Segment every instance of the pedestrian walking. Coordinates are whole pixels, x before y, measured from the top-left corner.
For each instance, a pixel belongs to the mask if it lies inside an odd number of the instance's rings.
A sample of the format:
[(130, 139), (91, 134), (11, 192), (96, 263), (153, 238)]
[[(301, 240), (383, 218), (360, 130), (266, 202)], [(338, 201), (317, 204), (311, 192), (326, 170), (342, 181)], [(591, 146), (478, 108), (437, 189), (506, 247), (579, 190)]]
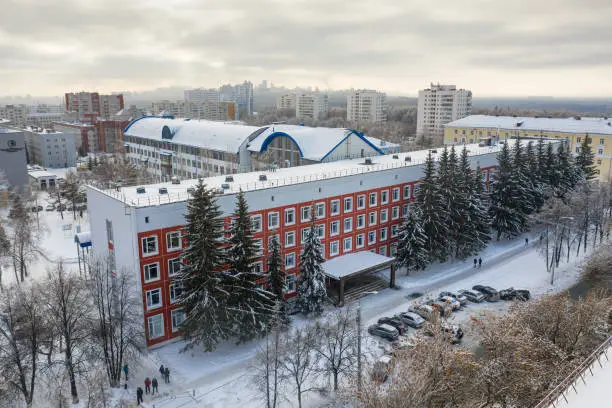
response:
[(168, 367), (165, 367), (165, 373), (164, 371), (165, 377), (165, 381), (166, 383), (170, 383), (170, 378), (169, 380), (170, 372), (170, 371)]
[(143, 401), (143, 391), (141, 387), (138, 387), (137, 390), (137, 405), (140, 405)]
[(155, 392), (158, 392), (159, 394), (158, 387), (158, 381), (156, 377), (155, 376), (152, 380), (152, 395), (155, 395)]
[(159, 369), (160, 374), (162, 378), (164, 378), (165, 372), (164, 365), (162, 364)]
[(476, 258), (475, 257), (473, 261), (474, 265), (474, 268), (478, 267), (477, 266), (477, 262), (478, 262)]
[(123, 370), (125, 374), (125, 379), (127, 383), (128, 380), (128, 374), (129, 368), (127, 364), (126, 363), (123, 367)]
[(151, 381), (149, 377), (146, 377), (144, 381), (145, 387), (145, 392), (147, 395), (150, 394), (151, 391), (150, 387), (151, 385)]
[(482, 258), (479, 257), (478, 260), (478, 268), (481, 268), (482, 262)]
[(527, 247), (529, 242), (529, 240), (526, 236), (525, 241), (525, 247)]

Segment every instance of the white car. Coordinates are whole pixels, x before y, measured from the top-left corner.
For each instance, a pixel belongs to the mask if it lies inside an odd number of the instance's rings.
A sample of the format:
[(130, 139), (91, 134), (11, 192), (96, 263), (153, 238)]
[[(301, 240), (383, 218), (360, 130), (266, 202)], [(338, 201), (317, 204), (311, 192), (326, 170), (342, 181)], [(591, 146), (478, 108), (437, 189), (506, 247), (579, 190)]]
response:
[(442, 301), (446, 303), (451, 307), (453, 311), (459, 310), (461, 307), (461, 303), (457, 300), (449, 296), (442, 296), (440, 299), (440, 301)]

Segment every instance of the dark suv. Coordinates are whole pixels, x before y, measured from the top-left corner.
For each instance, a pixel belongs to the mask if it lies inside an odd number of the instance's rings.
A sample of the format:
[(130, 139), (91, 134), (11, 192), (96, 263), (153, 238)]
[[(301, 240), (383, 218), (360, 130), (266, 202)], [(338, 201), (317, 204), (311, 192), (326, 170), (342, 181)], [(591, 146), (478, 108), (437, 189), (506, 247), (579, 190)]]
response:
[(368, 327), (368, 332), (369, 334), (381, 337), (390, 341), (394, 341), (399, 338), (399, 334), (398, 330), (391, 326), (387, 324), (376, 324)]
[(398, 330), (398, 331), (400, 335), (404, 334), (406, 329), (404, 324), (402, 320), (400, 318), (393, 316), (395, 317), (383, 317), (378, 320), (378, 324), (386, 324), (391, 326)]
[(479, 285), (475, 285), (472, 289), (481, 293), (484, 295), (487, 301), (492, 302), (499, 300), (499, 293), (493, 288), (489, 286)]

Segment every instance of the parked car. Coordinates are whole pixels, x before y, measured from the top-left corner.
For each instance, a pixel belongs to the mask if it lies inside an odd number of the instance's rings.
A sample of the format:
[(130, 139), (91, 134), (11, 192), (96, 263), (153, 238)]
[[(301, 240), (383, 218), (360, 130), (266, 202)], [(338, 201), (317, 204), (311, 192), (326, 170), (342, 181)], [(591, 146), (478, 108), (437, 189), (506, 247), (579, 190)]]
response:
[(403, 322), (399, 317), (395, 316), (391, 317), (383, 317), (378, 320), (378, 324), (387, 324), (397, 329), (400, 335), (404, 334), (406, 330), (405, 326)]
[(460, 302), (457, 300), (449, 296), (442, 296), (439, 300), (446, 303), (446, 304), (450, 306), (453, 311), (459, 310), (462, 306)]
[(493, 302), (499, 300), (499, 295), (498, 291), (493, 288), (489, 286), (480, 285), (476, 285), (472, 287), (472, 289), (481, 293), (484, 295), (486, 300), (490, 302)]
[(519, 300), (527, 301), (528, 300), (531, 298), (530, 293), (530, 291), (525, 289), (515, 289), (516, 295), (516, 299)]
[(421, 328), (425, 322), (424, 318), (414, 312), (409, 311), (407, 312), (403, 312), (397, 315), (397, 316), (404, 324), (417, 329)]
[(46, 206), (45, 210), (48, 211), (53, 211), (55, 210), (55, 206), (52, 204), (50, 204)]
[(375, 362), (373, 367), (371, 376), (373, 380), (381, 383), (385, 382), (391, 373), (392, 373), (395, 360), (392, 355), (383, 355)]
[(376, 324), (368, 327), (368, 333), (372, 335), (381, 337), (390, 341), (394, 341), (399, 338), (399, 334), (398, 330), (391, 326), (387, 324)]
[(452, 308), (446, 303), (442, 301), (430, 300), (432, 301), (427, 302), (427, 305), (438, 311), (439, 315), (444, 317), (449, 316), (452, 312)]
[(440, 293), (439, 296), (440, 299), (445, 296), (451, 297), (452, 298), (458, 301), (461, 305), (462, 306), (467, 305), (468, 301), (467, 297), (461, 294), (452, 292), (445, 291)]
[(433, 318), (438, 312), (428, 305), (417, 305), (408, 309), (408, 312), (413, 312), (422, 317), (423, 319), (428, 320), (432, 320)]
[(468, 300), (472, 302), (479, 303), (485, 300), (485, 296), (481, 293), (475, 291), (462, 289), (458, 291), (458, 293), (465, 296)]
[(530, 293), (528, 290), (520, 289), (515, 289), (511, 287), (510, 288), (499, 291), (499, 295), (500, 299), (505, 300), (530, 300)]

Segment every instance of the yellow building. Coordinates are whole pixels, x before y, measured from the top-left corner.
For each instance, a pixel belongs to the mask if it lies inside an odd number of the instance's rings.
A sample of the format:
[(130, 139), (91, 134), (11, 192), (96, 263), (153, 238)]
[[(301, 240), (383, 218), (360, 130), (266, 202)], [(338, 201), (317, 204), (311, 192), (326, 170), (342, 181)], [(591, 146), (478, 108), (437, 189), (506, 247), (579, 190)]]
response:
[(579, 152), (581, 144), (586, 137), (595, 156), (596, 172), (599, 176), (601, 181), (612, 181), (612, 118), (577, 117), (565, 118), (526, 117), (472, 115), (446, 124), (444, 132), (444, 143), (448, 145), (479, 142), (490, 143), (512, 137), (549, 138), (561, 138), (567, 140), (574, 154)]

